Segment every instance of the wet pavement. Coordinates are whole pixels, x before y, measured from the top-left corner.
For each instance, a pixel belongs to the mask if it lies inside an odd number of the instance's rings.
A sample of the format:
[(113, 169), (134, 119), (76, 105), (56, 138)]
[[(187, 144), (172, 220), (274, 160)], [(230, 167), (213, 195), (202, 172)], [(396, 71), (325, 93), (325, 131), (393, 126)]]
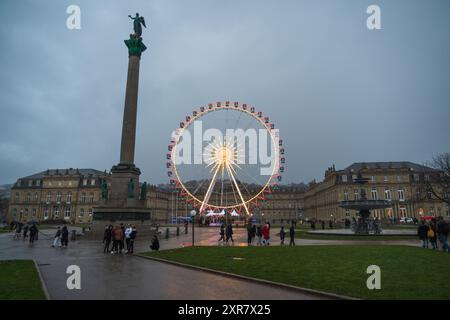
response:
[[(234, 299), (318, 299), (323, 298), (310, 294), (271, 286), (176, 266), (168, 264), (123, 254), (118, 255), (106, 254), (102, 253), (102, 245), (100, 241), (82, 240), (70, 242), (68, 248), (51, 248), (51, 240), (54, 230), (43, 230), (38, 239), (33, 245), (29, 245), (27, 241), (12, 239), (12, 234), (0, 234), (0, 260), (17, 259), (36, 259), (51, 299)], [(65, 273), (69, 265), (78, 265), (81, 270), (81, 290), (69, 290), (66, 285), (67, 278), (71, 275)], [(191, 233), (167, 240), (161, 240), (161, 249), (191, 245)], [(217, 229), (196, 230), (196, 235), (200, 240), (195, 244), (217, 243)], [(137, 240), (136, 252), (148, 251), (148, 243)], [(236, 234), (236, 246), (241, 238), (240, 232)]]

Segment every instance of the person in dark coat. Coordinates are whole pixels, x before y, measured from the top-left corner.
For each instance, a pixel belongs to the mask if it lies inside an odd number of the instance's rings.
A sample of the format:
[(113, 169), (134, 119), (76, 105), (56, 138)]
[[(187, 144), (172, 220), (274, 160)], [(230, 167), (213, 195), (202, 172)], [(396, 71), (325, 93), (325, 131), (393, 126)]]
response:
[(254, 223), (252, 226), (252, 230), (251, 234), (252, 238), (251, 242), (253, 242), (254, 238), (255, 238), (257, 230), (256, 232), (256, 226)]
[(104, 249), (104, 253), (108, 253), (109, 251), (110, 244), (112, 239), (112, 225), (108, 225), (110, 226), (105, 226), (104, 237), (103, 236)]
[(424, 248), (428, 248), (428, 231), (429, 227), (426, 225), (424, 220), (422, 220), (422, 221), (418, 228), (418, 234), (419, 238), (422, 242), (422, 247)]
[(446, 252), (450, 252), (450, 249), (448, 243), (448, 234), (450, 230), (450, 227), (448, 223), (444, 220), (442, 216), (439, 216), (437, 222), (437, 232), (440, 243), (441, 241), (443, 251)]
[(285, 235), (286, 233), (283, 225), (280, 230), (280, 246), (283, 246), (284, 245)]
[(258, 241), (257, 245), (262, 245), (262, 235), (263, 237), (262, 230), (262, 226), (260, 225), (258, 225), (256, 232), (257, 238), (258, 236)]
[(24, 241), (27, 237), (28, 238), (29, 225), (26, 222), (23, 228), (23, 239)]
[(249, 223), (247, 226), (247, 241), (248, 245), (251, 245), (252, 241), (252, 230), (253, 226)]
[(323, 219), (321, 222), (322, 230), (325, 230), (325, 222)]
[(159, 242), (157, 235), (154, 235), (152, 240), (150, 248), (155, 251), (158, 251), (160, 247)]
[(122, 222), (120, 225), (120, 227), (122, 231), (122, 236), (123, 234), (121, 241), (119, 243), (119, 248), (121, 253), (124, 249), (125, 247), (125, 227)]
[(430, 223), (429, 229), (428, 232), (428, 238), (434, 250), (437, 249), (437, 230), (436, 219), (433, 219)]
[(221, 241), (225, 241), (225, 226), (223, 222), (220, 227), (220, 237), (218, 241), (220, 242)]
[(292, 224), (289, 230), (290, 240), (290, 244), (288, 245), (292, 246), (295, 246), (295, 228), (294, 224)]
[(226, 228), (226, 241), (227, 245), (228, 243), (231, 238), (232, 243), (234, 243), (234, 240), (232, 235), (233, 235), (232, 225), (230, 224), (228, 224)]
[(61, 233), (61, 243), (63, 247), (67, 247), (69, 239), (69, 232), (67, 226), (63, 226)]
[(34, 224), (30, 227), (29, 232), (30, 230), (30, 236), (29, 241), (32, 245), (33, 244), (37, 237), (38, 229), (36, 225)]

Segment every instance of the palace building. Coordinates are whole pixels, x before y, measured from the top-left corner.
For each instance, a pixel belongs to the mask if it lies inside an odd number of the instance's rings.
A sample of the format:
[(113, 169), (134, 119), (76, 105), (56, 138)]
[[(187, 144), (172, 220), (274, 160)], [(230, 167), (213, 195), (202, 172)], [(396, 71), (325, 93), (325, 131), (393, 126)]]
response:
[(39, 221), (43, 222), (52, 220), (65, 221), (72, 223), (83, 223), (90, 222), (92, 218), (93, 207), (99, 204), (101, 193), (101, 184), (104, 178), (109, 182), (111, 176), (107, 173), (93, 169), (71, 169), (58, 169), (48, 170), (18, 179), (11, 190), (9, 209), (9, 216), (10, 220), (23, 221)]
[(326, 170), (324, 180), (319, 183), (312, 182), (304, 196), (305, 208), (305, 216), (312, 219), (325, 220), (342, 220), (346, 218), (356, 217), (357, 212), (344, 209), (339, 207), (339, 202), (347, 200), (356, 200), (361, 186), (353, 182), (359, 173), (364, 177), (369, 179), (368, 184), (364, 186), (368, 199), (379, 200), (386, 200), (392, 202), (392, 208), (372, 211), (372, 215), (381, 218), (389, 218), (414, 217), (418, 219), (423, 216), (438, 216), (449, 217), (450, 209), (448, 205), (440, 201), (432, 199), (431, 195), (426, 192), (426, 183), (441, 173), (437, 170), (421, 165), (405, 161), (403, 162), (375, 162), (355, 163), (342, 170), (336, 170), (334, 165)]

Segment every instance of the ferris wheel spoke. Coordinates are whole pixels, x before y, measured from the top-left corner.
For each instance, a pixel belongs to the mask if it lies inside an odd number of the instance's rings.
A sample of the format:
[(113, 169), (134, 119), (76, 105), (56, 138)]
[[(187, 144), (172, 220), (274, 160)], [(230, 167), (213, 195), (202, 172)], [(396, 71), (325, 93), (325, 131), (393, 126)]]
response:
[(243, 205), (247, 214), (247, 215), (251, 215), (250, 214), (245, 201), (242, 195), (238, 185), (230, 168), (229, 169), (229, 165), (227, 163), (226, 167), (230, 176), (231, 176), (232, 180), (234, 183)]
[(204, 199), (200, 208), (199, 212), (200, 214), (203, 210), (205, 206), (209, 201), (209, 199), (211, 195), (212, 189), (215, 183), (217, 174), (220, 168), (220, 166), (217, 166), (213, 176), (211, 180), (211, 182), (208, 188)]

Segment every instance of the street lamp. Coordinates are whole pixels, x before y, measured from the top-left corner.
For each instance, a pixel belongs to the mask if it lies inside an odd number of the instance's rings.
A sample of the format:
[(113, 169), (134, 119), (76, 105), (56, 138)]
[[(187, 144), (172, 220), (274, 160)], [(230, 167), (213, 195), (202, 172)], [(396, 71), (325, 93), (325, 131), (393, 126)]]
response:
[(196, 214), (196, 210), (192, 210), (191, 209), (190, 214), (192, 218), (192, 245), (194, 248), (194, 224), (195, 226), (194, 219)]

